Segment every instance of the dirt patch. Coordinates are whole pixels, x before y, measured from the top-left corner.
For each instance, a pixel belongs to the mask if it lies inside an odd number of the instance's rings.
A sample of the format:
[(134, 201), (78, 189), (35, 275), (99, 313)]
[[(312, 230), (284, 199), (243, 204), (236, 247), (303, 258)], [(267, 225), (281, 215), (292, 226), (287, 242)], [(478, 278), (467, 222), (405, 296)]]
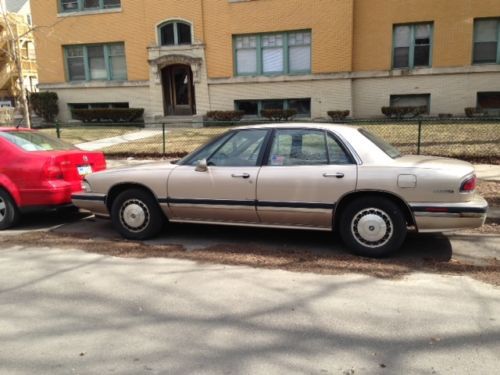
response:
[(423, 272), (456, 275), (466, 275), (494, 285), (500, 285), (500, 261), (494, 258), (484, 265), (475, 265), (466, 263), (453, 259), (442, 260), (414, 257), (407, 259), (396, 258), (380, 259), (371, 259), (359, 257), (348, 254), (326, 254), (318, 255), (311, 251), (292, 249), (272, 249), (251, 245), (231, 245), (223, 244), (192, 251), (186, 251), (181, 245), (148, 245), (138, 242), (119, 240), (96, 240), (82, 236), (37, 232), (24, 235), (20, 238), (7, 236), (0, 237), (0, 248), (10, 245), (33, 245), (73, 249), (77, 248), (89, 252), (118, 257), (135, 258), (157, 257), (183, 259), (209, 263), (231, 265), (241, 265), (271, 269), (279, 269), (297, 272), (311, 272), (323, 274), (335, 274), (358, 273), (386, 279), (398, 279), (414, 272)]
[(487, 181), (479, 180), (477, 187), (477, 192), (487, 200), (490, 207), (500, 207), (500, 182), (492, 181)]

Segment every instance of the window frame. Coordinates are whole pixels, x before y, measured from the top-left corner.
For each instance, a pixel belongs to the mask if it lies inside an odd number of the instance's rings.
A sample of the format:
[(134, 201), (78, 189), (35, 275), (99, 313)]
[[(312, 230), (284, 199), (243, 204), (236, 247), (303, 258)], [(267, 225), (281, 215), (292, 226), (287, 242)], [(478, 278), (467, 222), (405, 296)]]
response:
[[(115, 43), (92, 44), (63, 45), (63, 49), (66, 80), (68, 82), (79, 82), (102, 81), (128, 81), (128, 72), (126, 55), (125, 42), (113, 42)], [(90, 69), (90, 63), (88, 51), (88, 47), (99, 47), (99, 46), (103, 48), (106, 73), (106, 79), (92, 79)], [(83, 50), (83, 58), (85, 79), (81, 80), (72, 80), (70, 76), (69, 63), (68, 59), (69, 57), (67, 52), (70, 47), (81, 47)], [(123, 46), (123, 56), (125, 63), (125, 77), (121, 78), (115, 78), (111, 63), (111, 46), (115, 45), (119, 45)]]
[[(426, 21), (428, 22), (405, 23), (393, 24), (392, 31), (392, 46), (391, 55), (392, 59), (391, 64), (391, 68), (394, 70), (415, 69), (422, 68), (429, 68), (433, 66), (433, 58), (434, 36), (434, 21)], [(415, 30), (417, 25), (430, 25), (431, 29), (430, 35), (429, 54), (429, 61), (428, 65), (421, 65), (415, 66), (415, 34), (416, 36)], [(410, 26), (410, 39), (408, 59), (408, 67), (394, 67), (395, 59), (396, 37), (395, 29), (402, 26)]]
[[(162, 22), (156, 26), (157, 30), (157, 41), (159, 46), (164, 47), (189, 46), (193, 45), (194, 37), (193, 27), (192, 23), (186, 20), (178, 19), (167, 20)], [(162, 44), (162, 40), (161, 29), (169, 24), (173, 24), (174, 40), (174, 44)], [(190, 30), (190, 43), (179, 44), (179, 36), (177, 24), (183, 24), (189, 26)]]
[[(258, 33), (248, 34), (236, 34), (232, 36), (233, 50), (233, 75), (236, 77), (243, 76), (266, 76), (289, 75), (297, 75), (312, 74), (312, 54), (313, 34), (311, 29), (303, 29), (301, 30), (294, 30), (279, 32)], [(289, 40), (289, 35), (295, 33), (310, 33), (310, 44), (304, 44), (301, 46), (309, 46), (309, 58), (310, 68), (307, 70), (291, 70), (290, 67)], [(283, 35), (283, 69), (278, 72), (264, 72), (263, 50), (272, 47), (263, 47), (262, 40), (264, 36), (269, 36), (272, 35)], [(238, 73), (237, 56), (237, 51), (245, 48), (237, 49), (237, 37), (256, 37), (256, 73)]]
[(261, 118), (260, 112), (263, 108), (262, 104), (266, 101), (283, 101), (283, 110), (290, 109), (289, 104), (290, 106), (290, 101), (295, 100), (309, 100), (309, 114), (297, 114), (296, 117), (303, 118), (307, 118), (311, 117), (312, 110), (311, 107), (312, 102), (312, 98), (287, 98), (283, 99), (279, 98), (280, 99), (238, 99), (234, 100), (234, 109), (238, 111), (238, 102), (257, 102), (257, 115), (244, 115), (245, 117), (250, 118)]
[(104, 1), (106, 0), (99, 0), (99, 6), (90, 8), (85, 8), (84, 6), (85, 0), (75, 0), (73, 1), (77, 3), (77, 5), (76, 9), (72, 10), (70, 10), (64, 9), (63, 2), (63, 0), (58, 0), (58, 3), (59, 13), (71, 13), (80, 12), (91, 11), (100, 10), (117, 9), (121, 9), (122, 5), (120, 0), (120, 4), (116, 6), (105, 6)]
[[(475, 18), (473, 23), (472, 48), (472, 64), (477, 65), (500, 64), (500, 17), (488, 17), (484, 18)], [(475, 54), (476, 36), (477, 30), (476, 23), (482, 21), (497, 21), (497, 39), (496, 62), (475, 62)]]

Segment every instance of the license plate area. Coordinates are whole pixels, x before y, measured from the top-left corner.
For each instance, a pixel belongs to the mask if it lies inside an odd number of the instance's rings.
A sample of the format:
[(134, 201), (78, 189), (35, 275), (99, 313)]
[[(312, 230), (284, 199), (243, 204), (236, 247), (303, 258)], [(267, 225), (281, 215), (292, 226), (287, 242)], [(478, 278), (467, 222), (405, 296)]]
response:
[(77, 167), (78, 173), (81, 176), (85, 176), (91, 173), (92, 173), (92, 167), (89, 165), (82, 165)]

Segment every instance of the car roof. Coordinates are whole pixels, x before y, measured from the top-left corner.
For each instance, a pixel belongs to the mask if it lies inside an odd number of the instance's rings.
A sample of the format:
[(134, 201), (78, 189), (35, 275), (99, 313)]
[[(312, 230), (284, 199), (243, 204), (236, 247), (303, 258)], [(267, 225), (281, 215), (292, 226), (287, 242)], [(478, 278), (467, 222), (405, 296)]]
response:
[(357, 130), (359, 128), (357, 126), (353, 126), (342, 124), (328, 123), (314, 122), (316, 123), (306, 122), (292, 122), (294, 123), (286, 122), (282, 122), (278, 123), (273, 123), (252, 125), (240, 126), (234, 129), (256, 129), (279, 128), (297, 128), (324, 129), (338, 131), (342, 132), (347, 129), (353, 130)]
[(8, 127), (0, 127), (0, 131), (33, 131), (32, 129), (24, 128)]

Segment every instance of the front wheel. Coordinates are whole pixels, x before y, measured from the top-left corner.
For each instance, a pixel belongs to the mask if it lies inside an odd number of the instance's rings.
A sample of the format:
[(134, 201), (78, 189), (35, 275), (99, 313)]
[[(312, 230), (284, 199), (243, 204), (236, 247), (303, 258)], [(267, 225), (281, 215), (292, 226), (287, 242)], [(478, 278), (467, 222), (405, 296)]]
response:
[(0, 188), (0, 230), (8, 229), (16, 224), (20, 218), (20, 214), (18, 209), (15, 203), (11, 197), (7, 192)]
[(112, 204), (111, 211), (112, 222), (116, 230), (125, 238), (135, 240), (144, 240), (156, 236), (162, 229), (164, 222), (164, 216), (154, 196), (148, 192), (140, 189), (129, 189), (119, 194)]
[(380, 257), (385, 256), (399, 249), (406, 237), (407, 227), (405, 216), (397, 204), (387, 198), (379, 197), (364, 197), (356, 200), (349, 204), (341, 214), (340, 221), (340, 234), (345, 244), (356, 254), (371, 257)]

